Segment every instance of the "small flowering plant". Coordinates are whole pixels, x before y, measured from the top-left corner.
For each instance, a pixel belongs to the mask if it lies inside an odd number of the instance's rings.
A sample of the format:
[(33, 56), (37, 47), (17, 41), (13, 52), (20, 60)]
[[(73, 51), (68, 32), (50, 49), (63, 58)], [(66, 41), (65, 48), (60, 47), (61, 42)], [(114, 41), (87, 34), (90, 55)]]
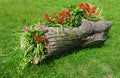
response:
[(34, 64), (38, 64), (40, 62), (44, 59), (45, 59), (45, 55), (47, 51), (46, 48), (47, 50), (47, 39), (45, 35), (44, 36), (45, 30), (44, 31), (45, 27), (44, 25), (39, 25), (41, 26), (33, 27), (34, 26), (28, 27), (29, 26), (24, 27), (23, 31), (24, 30), (23, 38), (22, 36), (23, 41), (20, 42), (23, 42), (24, 40), (24, 44), (21, 43), (22, 47), (23, 49), (24, 47), (24, 55), (25, 59), (22, 60), (25, 62), (30, 62), (30, 61)]
[(45, 25), (49, 26), (58, 27), (68, 27), (72, 25), (71, 21), (72, 17), (70, 13), (71, 13), (70, 10), (63, 10), (63, 11), (59, 13), (55, 13), (48, 15), (49, 14), (45, 14), (45, 19), (44, 17), (45, 21)]
[(45, 19), (45, 23), (43, 23), (47, 26), (62, 27), (68, 27), (66, 28), (71, 27), (75, 27), (80, 26), (82, 18), (89, 19), (87, 20), (92, 20), (96, 21), (97, 20), (101, 20), (101, 12), (99, 12), (99, 8), (98, 10), (95, 6), (93, 6), (87, 3), (83, 3), (81, 4), (75, 5), (71, 5), (70, 8), (69, 6), (67, 10), (63, 10), (63, 11), (59, 13), (55, 13), (48, 15), (50, 14), (45, 14), (45, 18), (43, 19)]
[(101, 20), (102, 19), (101, 14), (101, 10), (98, 9), (100, 8), (96, 8), (96, 7), (91, 5), (87, 3), (81, 3), (83, 4), (78, 4), (78, 7), (82, 9), (84, 15), (82, 16), (86, 19), (91, 20)]

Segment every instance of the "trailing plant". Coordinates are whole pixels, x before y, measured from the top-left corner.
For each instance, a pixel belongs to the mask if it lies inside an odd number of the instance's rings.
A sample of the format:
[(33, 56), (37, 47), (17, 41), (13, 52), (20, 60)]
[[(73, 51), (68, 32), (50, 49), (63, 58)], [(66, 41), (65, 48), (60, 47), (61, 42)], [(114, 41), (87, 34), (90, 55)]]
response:
[(37, 64), (42, 61), (43, 61), (44, 58), (45, 60), (45, 55), (47, 52), (46, 48), (47, 50), (47, 39), (44, 34), (45, 32), (45, 26), (43, 25), (38, 26), (34, 27), (35, 26), (27, 27), (28, 26), (24, 27), (24, 31), (21, 41), (21, 46), (24, 50), (24, 54), (23, 52), (24, 56), (23, 61), (24, 63), (29, 62), (34, 63), (32, 64)]

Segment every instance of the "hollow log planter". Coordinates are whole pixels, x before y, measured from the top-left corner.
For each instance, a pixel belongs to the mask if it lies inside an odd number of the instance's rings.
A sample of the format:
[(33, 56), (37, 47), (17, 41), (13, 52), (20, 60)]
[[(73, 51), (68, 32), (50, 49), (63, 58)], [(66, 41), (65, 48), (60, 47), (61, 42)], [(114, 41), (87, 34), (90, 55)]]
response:
[(67, 50), (71, 50), (77, 47), (78, 48), (87, 47), (85, 46), (90, 46), (98, 44), (100, 44), (104, 43), (104, 42), (106, 39), (108, 32), (112, 25), (112, 22), (110, 21), (89, 21), (85, 19), (82, 19), (81, 25), (79, 27), (69, 28), (64, 28), (52, 27), (48, 27), (44, 30), (48, 31), (45, 33), (45, 35), (47, 38), (49, 46), (49, 50), (47, 54), (46, 53), (46, 58), (50, 57), (54, 55), (55, 55), (55, 56), (60, 54), (64, 52), (67, 52)]

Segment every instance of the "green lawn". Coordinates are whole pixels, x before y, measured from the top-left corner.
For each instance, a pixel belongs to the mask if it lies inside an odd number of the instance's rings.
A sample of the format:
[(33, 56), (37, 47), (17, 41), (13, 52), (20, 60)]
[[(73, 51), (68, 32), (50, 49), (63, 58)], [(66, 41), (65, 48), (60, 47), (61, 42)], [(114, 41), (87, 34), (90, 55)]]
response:
[[(120, 78), (120, 16), (120, 8), (119, 10), (120, 4), (120, 0), (0, 0), (0, 78)], [(107, 40), (103, 46), (99, 47), (87, 48), (79, 50), (75, 50), (68, 54), (64, 54), (60, 57), (56, 58), (52, 58), (40, 65), (28, 65), (22, 72), (18, 72), (17, 66), (18, 67), (22, 57), (19, 43), (19, 41), (22, 29), (25, 25), (30, 25), (38, 22), (38, 18), (39, 16), (42, 20), (43, 19), (44, 13), (51, 13), (55, 11), (59, 12), (60, 11), (66, 7), (67, 5), (74, 4), (82, 3), (83, 2), (88, 2), (95, 5), (100, 7), (103, 11), (104, 15), (107, 20), (109, 20), (113, 21), (113, 26), (109, 32)]]

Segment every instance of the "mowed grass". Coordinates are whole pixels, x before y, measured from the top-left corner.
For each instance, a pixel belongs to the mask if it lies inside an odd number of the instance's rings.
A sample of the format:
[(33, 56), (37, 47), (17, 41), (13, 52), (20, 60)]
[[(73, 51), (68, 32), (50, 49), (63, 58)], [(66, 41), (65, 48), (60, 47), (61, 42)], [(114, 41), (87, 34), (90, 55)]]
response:
[[(120, 16), (120, 8), (119, 10), (120, 4), (119, 6), (120, 2), (119, 0), (0, 0), (0, 78), (120, 78)], [(88, 2), (95, 5), (100, 7), (103, 10), (104, 16), (107, 20), (109, 20), (113, 21), (113, 26), (109, 32), (108, 37), (104, 45), (95, 47), (86, 48), (79, 50), (71, 50), (70, 52), (66, 53), (59, 57), (49, 59), (42, 64), (38, 65), (28, 65), (23, 71), (19, 72), (18, 73), (18, 69), (17, 69), (22, 58), (21, 50), (19, 48), (20, 46), (19, 41), (21, 34), (20, 34), (24, 26), (29, 25), (34, 25), (34, 24), (39, 22), (38, 16), (42, 19), (43, 19), (44, 14), (47, 13), (58, 12), (64, 9), (68, 5), (81, 3), (84, 2)]]

